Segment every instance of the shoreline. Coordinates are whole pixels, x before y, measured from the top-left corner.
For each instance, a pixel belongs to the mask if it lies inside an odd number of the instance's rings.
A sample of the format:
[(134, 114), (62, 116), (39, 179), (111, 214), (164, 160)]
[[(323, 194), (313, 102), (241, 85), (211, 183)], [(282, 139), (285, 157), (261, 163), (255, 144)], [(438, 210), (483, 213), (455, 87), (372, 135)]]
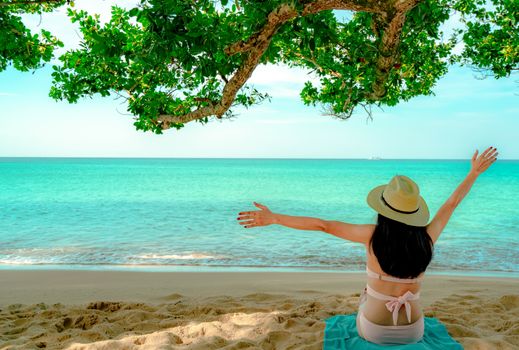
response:
[[(321, 349), (324, 335), (325, 319), (338, 314), (356, 313), (359, 295), (366, 283), (366, 275), (362, 273), (274, 272), (153, 272), (131, 271), (43, 270), (0, 270), (0, 350), (37, 348), (77, 350), (114, 349), (217, 349), (222, 347), (252, 349)], [(423, 282), (420, 298), (426, 317), (435, 317), (445, 325), (450, 335), (468, 350), (519, 349), (519, 279), (513, 278), (433, 275), (429, 274)]]
[[(186, 264), (182, 265), (150, 264), (140, 264), (136, 265), (128, 264), (0, 264), (0, 271), (87, 271), (110, 272), (162, 272), (197, 273), (201, 272), (210, 273), (219, 272), (236, 273), (234, 272), (261, 273), (269, 272), (278, 273), (327, 273), (334, 274), (338, 273), (353, 274), (365, 274), (365, 270), (332, 269), (332, 268), (327, 269), (283, 266), (247, 266), (207, 265)], [(428, 270), (426, 276), (433, 276), (476, 277), (503, 278), (519, 279), (519, 272), (475, 270)]]

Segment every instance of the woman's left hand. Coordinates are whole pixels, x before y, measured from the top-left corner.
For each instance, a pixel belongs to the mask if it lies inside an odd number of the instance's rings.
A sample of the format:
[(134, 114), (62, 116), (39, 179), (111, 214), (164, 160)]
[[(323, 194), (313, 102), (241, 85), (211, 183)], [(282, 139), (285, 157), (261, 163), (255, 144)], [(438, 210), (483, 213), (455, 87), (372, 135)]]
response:
[(257, 211), (252, 211), (240, 212), (237, 219), (240, 220), (239, 224), (244, 226), (244, 228), (247, 228), (259, 226), (266, 226), (274, 223), (275, 219), (274, 214), (268, 209), (270, 208), (258, 203), (254, 202), (252, 203), (257, 207), (261, 209)]

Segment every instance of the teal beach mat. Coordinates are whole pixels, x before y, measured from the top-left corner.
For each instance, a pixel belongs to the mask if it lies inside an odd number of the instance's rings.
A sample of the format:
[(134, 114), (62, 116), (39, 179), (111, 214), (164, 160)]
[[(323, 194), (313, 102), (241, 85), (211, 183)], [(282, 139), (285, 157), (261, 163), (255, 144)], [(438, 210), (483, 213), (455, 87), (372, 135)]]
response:
[(395, 350), (463, 350), (463, 347), (449, 335), (444, 325), (434, 318), (424, 317), (425, 324), (424, 335), (423, 339), (419, 342), (414, 344), (400, 345), (379, 345), (366, 341), (358, 335), (356, 327), (356, 313), (347, 315), (337, 315), (330, 317), (325, 320), (326, 325), (324, 335), (324, 341), (323, 350), (384, 350), (388, 349)]

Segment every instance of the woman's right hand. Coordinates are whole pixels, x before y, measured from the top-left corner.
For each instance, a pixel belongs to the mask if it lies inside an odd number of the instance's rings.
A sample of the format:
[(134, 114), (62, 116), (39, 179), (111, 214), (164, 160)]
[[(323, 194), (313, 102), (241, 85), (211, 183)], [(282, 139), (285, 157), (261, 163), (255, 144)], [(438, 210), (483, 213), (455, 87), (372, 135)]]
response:
[(240, 212), (237, 220), (242, 220), (238, 223), (245, 228), (247, 228), (262, 226), (266, 226), (274, 223), (275, 221), (274, 213), (272, 213), (268, 207), (257, 202), (252, 203), (261, 210), (256, 211), (252, 211)]
[(470, 172), (477, 176), (484, 172), (492, 164), (496, 161), (498, 153), (497, 154), (497, 149), (493, 147), (488, 147), (483, 153), (478, 156), (478, 150), (476, 150), (472, 158), (472, 167)]

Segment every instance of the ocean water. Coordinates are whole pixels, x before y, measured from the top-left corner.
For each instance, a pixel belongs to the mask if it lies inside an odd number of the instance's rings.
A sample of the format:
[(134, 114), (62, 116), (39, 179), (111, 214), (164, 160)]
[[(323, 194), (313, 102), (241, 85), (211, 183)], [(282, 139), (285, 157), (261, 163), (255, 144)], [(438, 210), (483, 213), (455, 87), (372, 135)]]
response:
[[(375, 186), (386, 183), (396, 174), (407, 175), (417, 182), (433, 216), (471, 168), (469, 160), (352, 160), (254, 159), (162, 159), (58, 158), (0, 158), (0, 268), (45, 268), (211, 270), (220, 269), (360, 271), (366, 268), (363, 247), (322, 232), (296, 230), (276, 225), (246, 229), (237, 223), (237, 214), (241, 211), (254, 210), (253, 201), (267, 205), (272, 211), (290, 215), (311, 216), (354, 223), (374, 223), (377, 215), (366, 203), (366, 194)], [(519, 274), (519, 161), (498, 161), (477, 180), (471, 191), (457, 209), (436, 245), (430, 271), (456, 273)]]

